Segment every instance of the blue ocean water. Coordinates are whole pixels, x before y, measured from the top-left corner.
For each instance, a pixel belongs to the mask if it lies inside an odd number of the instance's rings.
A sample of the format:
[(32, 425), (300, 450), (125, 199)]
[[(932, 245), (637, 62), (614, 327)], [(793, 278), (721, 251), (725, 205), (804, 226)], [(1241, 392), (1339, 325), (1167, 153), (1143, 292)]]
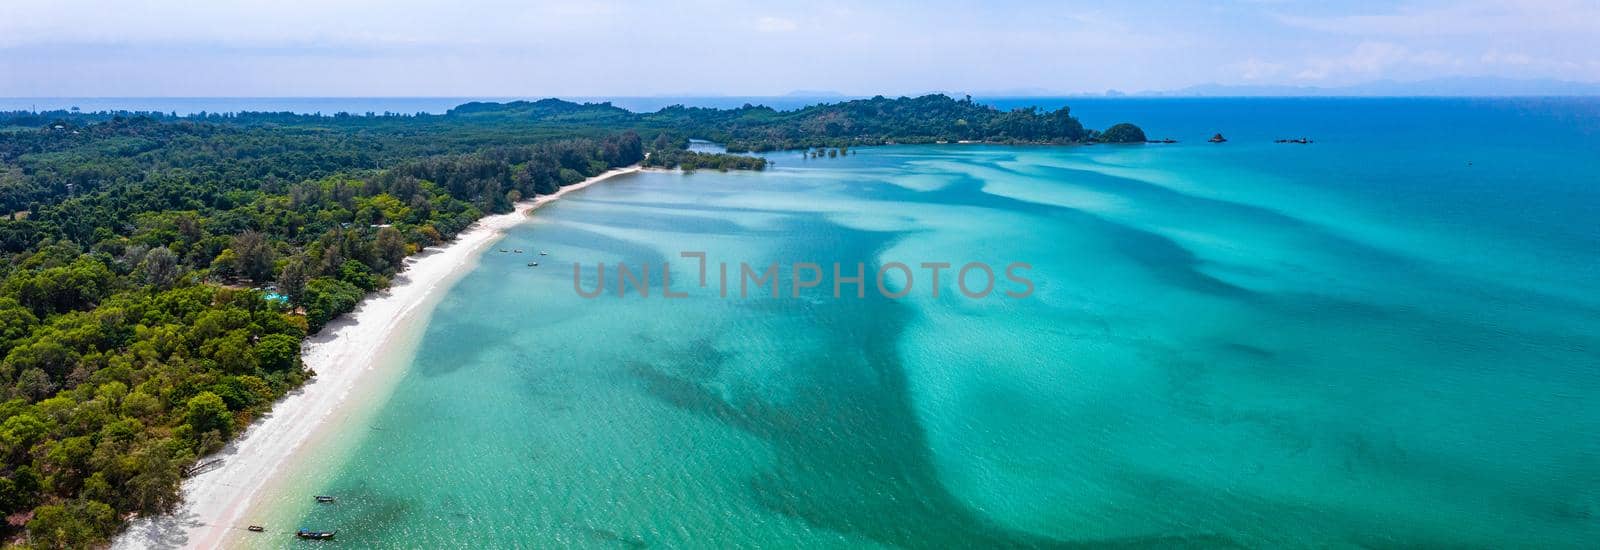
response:
[[(647, 173), (610, 180), (548, 206), (495, 247), (550, 252), (529, 268), (530, 255), (492, 252), (444, 297), (371, 425), (324, 444), (329, 463), (268, 498), (281, 524), (339, 530), (339, 545), (426, 547), (1192, 547), (1196, 548), (1409, 547), (1583, 548), (1600, 534), (1600, 223), (1600, 104), (1593, 100), (1074, 99), (1074, 111), (1093, 127), (1128, 120), (1180, 144), (1072, 147), (960, 145), (872, 147), (832, 160), (775, 152), (767, 173)], [(697, 284), (698, 262), (680, 252), (704, 252), (711, 263), (863, 265), (869, 274), (892, 262), (1028, 263), (1034, 294), (967, 299), (948, 270), (936, 298), (924, 270), (885, 280), (908, 295), (832, 298), (828, 283), (794, 297), (729, 297)], [(669, 265), (677, 298), (614, 294), (589, 299), (577, 293), (597, 284), (596, 264)], [(309, 504), (310, 494), (339, 494), (336, 505)], [(1312, 145), (1272, 143), (1305, 135)], [(1219, 131), (1229, 143), (1203, 142)]]

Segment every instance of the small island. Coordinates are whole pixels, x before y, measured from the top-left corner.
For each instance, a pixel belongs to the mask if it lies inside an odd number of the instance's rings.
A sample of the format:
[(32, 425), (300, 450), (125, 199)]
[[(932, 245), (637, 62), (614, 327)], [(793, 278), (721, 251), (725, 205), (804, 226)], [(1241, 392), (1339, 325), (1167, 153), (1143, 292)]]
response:
[(1140, 127), (1130, 123), (1119, 123), (1108, 128), (1097, 137), (1099, 141), (1107, 143), (1143, 143), (1147, 142), (1146, 135)]

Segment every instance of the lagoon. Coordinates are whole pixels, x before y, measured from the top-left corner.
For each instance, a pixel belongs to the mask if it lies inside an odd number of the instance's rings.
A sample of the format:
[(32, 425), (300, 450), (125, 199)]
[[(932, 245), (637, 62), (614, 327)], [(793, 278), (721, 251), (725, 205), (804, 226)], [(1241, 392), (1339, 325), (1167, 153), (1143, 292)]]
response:
[[(1423, 546), (1578, 547), (1600, 536), (1600, 334), (1600, 184), (1600, 111), (1593, 100), (1329, 100), (1130, 100), (1079, 116), (1135, 120), (1174, 145), (1055, 147), (966, 145), (866, 147), (837, 160), (773, 152), (767, 173), (650, 172), (618, 177), (552, 204), (513, 230), (443, 296), (414, 341), (391, 351), (389, 380), (305, 453), (309, 458), (255, 506), (273, 527), (339, 530), (339, 544), (420, 547), (1050, 547), (1063, 545), (1233, 547)], [(792, 296), (725, 297), (696, 283), (696, 250), (715, 262), (844, 264), (1027, 262), (1037, 291), (1025, 298), (967, 298), (946, 278), (940, 294), (834, 296), (823, 286)], [(590, 300), (574, 292), (573, 265), (670, 265), (681, 299), (608, 294)], [(497, 248), (549, 251), (539, 266)], [(279, 546), (282, 540), (241, 533), (239, 543)], [(1274, 144), (1271, 139), (1303, 135), (1315, 144)], [(1204, 144), (1211, 132), (1226, 132), (1229, 144)], [(332, 506), (311, 502), (312, 494), (339, 495)]]

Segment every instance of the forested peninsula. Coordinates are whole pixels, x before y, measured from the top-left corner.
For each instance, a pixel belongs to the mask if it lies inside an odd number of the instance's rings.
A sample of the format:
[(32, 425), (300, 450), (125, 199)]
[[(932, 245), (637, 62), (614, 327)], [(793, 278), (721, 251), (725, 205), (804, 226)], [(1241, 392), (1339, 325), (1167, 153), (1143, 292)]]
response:
[(441, 115), (380, 113), (317, 115), (282, 113), (203, 114), (35, 112), (0, 113), (0, 378), (0, 535), (10, 544), (31, 547), (82, 547), (103, 544), (132, 516), (172, 511), (186, 470), (231, 439), (286, 393), (312, 377), (299, 360), (302, 341), (388, 283), (410, 254), (449, 241), (485, 214), (511, 211), (514, 204), (618, 167), (637, 164), (692, 169), (763, 169), (767, 160), (748, 155), (697, 153), (684, 149), (690, 136), (725, 143), (730, 152), (956, 141), (1071, 144), (1104, 140), (1062, 109), (1001, 111), (966, 99), (934, 95), (915, 98), (876, 98), (781, 111), (755, 106), (726, 110), (680, 107), (638, 114), (607, 104), (580, 104), (552, 99), (501, 104), (468, 103)]

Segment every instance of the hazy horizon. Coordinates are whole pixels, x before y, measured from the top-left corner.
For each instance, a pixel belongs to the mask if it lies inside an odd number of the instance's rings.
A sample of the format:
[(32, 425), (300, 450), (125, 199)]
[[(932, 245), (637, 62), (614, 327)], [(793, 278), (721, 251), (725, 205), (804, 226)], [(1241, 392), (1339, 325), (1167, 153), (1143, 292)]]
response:
[(759, 6), (699, 0), (664, 8), (626, 0), (592, 2), (577, 6), (560, 3), (463, 0), (454, 3), (353, 1), (329, 5), (308, 0), (252, 1), (195, 5), (169, 0), (106, 4), (89, 0), (17, 0), (0, 6), (0, 97), (772, 97), (800, 90), (826, 90), (847, 96), (906, 95), (938, 90), (1014, 96), (1179, 90), (1206, 85), (1336, 88), (1383, 80), (1408, 81), (1468, 77), (1600, 83), (1600, 56), (1593, 52), (1593, 29), (1600, 28), (1600, 4), (1578, 0), (1355, 2), (1331, 7), (1312, 2), (1241, 0), (1190, 6), (1104, 6), (1018, 1), (979, 6), (958, 2), (836, 2)]
[[(1489, 77), (1447, 77), (1421, 80), (1375, 80), (1339, 86), (1262, 85), (1203, 83), (1175, 89), (1141, 90), (1070, 91), (1013, 89), (989, 90), (930, 90), (866, 93), (848, 93), (829, 90), (799, 90), (769, 94), (742, 94), (717, 92), (583, 95), (531, 93), (499, 95), (489, 94), (450, 95), (394, 95), (372, 94), (335, 95), (108, 95), (0, 96), (12, 100), (41, 99), (446, 99), (476, 101), (509, 101), (553, 98), (578, 102), (613, 99), (718, 99), (850, 99), (874, 97), (913, 97), (936, 94), (958, 97), (1018, 99), (1035, 98), (1121, 98), (1298, 97), (1358, 98), (1369, 97), (1475, 97), (1590, 96), (1600, 95), (1600, 81), (1593, 82), (1552, 79), (1524, 79)], [(1475, 86), (1469, 89), (1451, 89), (1446, 87), (1464, 83)], [(1239, 96), (1219, 95), (1226, 92), (1239, 92)]]

